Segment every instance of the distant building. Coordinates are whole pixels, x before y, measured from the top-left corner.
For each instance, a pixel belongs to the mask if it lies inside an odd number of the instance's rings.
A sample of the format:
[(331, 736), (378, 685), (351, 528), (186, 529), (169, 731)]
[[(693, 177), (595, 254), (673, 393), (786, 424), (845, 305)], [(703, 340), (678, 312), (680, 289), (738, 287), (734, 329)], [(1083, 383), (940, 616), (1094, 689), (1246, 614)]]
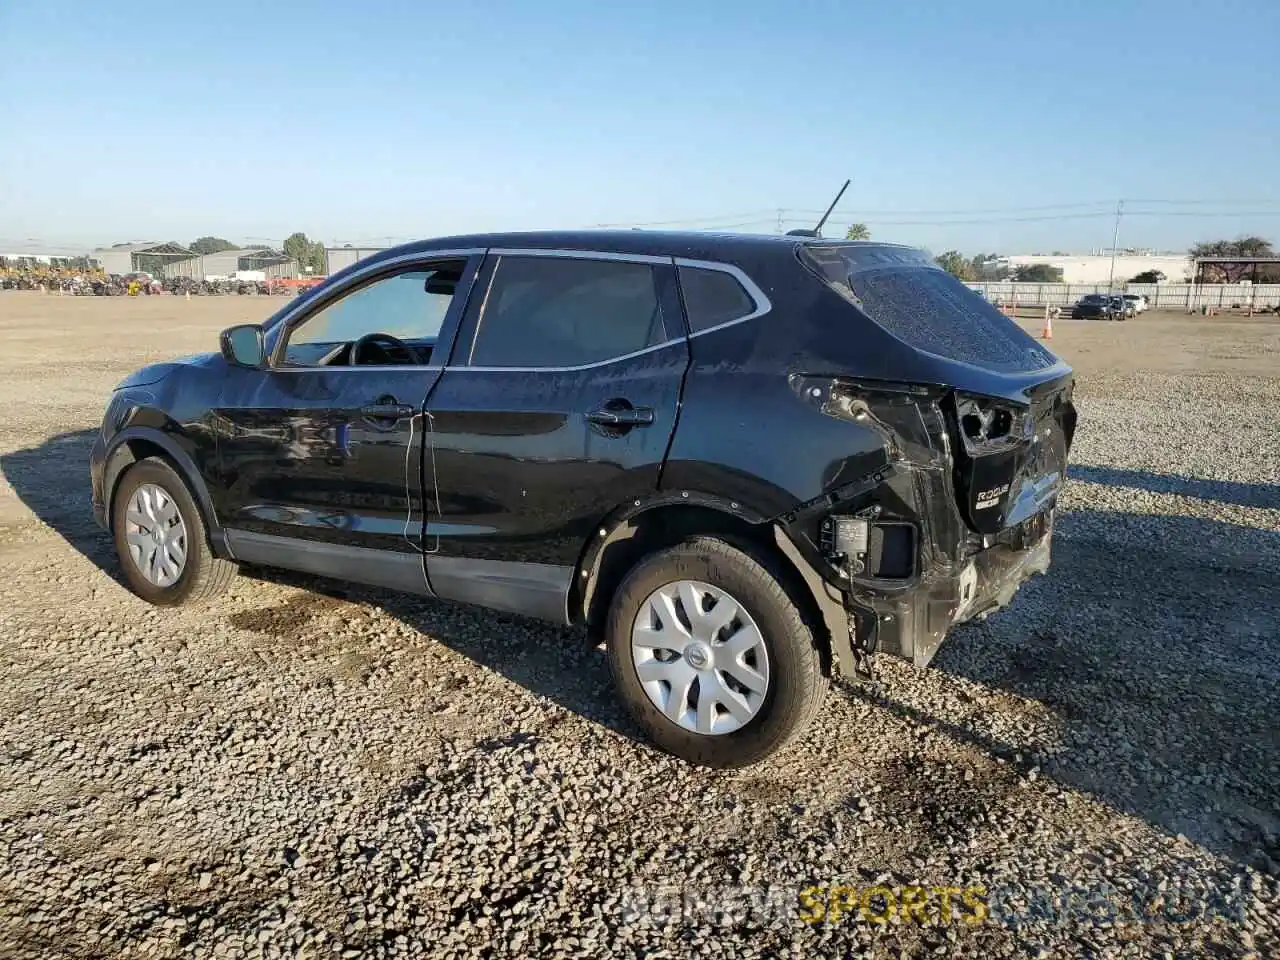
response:
[(180, 271), (180, 275), (191, 277), (198, 280), (233, 278), (241, 274), (248, 274), (254, 279), (289, 279), (298, 277), (298, 265), (296, 260), (275, 249), (260, 247), (238, 248), (201, 255), (193, 266), (192, 272)]
[[(1010, 275), (1020, 267), (1043, 264), (1062, 269), (1064, 282), (1080, 284), (1106, 284), (1112, 276), (1112, 259), (1110, 253), (1082, 255), (1071, 254), (1027, 255), (1016, 255), (1000, 258), (1001, 265), (1007, 265)], [(1152, 270), (1161, 271), (1169, 283), (1180, 283), (1191, 276), (1193, 263), (1189, 256), (1118, 252), (1114, 262), (1114, 278), (1117, 283), (1122, 283), (1139, 274)]]
[(106, 274), (123, 275), (138, 272), (145, 272), (157, 276), (166, 276), (166, 268), (181, 261), (192, 259), (196, 254), (176, 243), (143, 243), (121, 244), (93, 251), (90, 256), (99, 262)]
[(79, 269), (86, 269), (98, 264), (97, 255), (70, 248), (51, 248), (47, 247), (27, 248), (9, 246), (0, 248), (0, 267), (45, 267)]

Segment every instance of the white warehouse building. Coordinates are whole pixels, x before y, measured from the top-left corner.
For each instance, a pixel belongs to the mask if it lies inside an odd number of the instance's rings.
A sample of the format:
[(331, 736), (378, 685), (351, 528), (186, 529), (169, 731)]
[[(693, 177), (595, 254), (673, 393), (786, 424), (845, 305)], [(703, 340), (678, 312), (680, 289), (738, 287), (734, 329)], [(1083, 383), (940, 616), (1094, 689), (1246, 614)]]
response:
[[(1062, 269), (1062, 281), (1071, 284), (1107, 284), (1112, 276), (1112, 257), (1107, 253), (1083, 255), (1064, 254), (1046, 255), (1016, 255), (1001, 259), (1007, 263), (1011, 272), (1025, 266), (1043, 264)], [(1153, 270), (1161, 271), (1169, 283), (1188, 282), (1192, 273), (1193, 263), (1191, 257), (1178, 255), (1142, 254), (1118, 252), (1114, 261), (1114, 278), (1116, 283), (1123, 283), (1142, 273)]]

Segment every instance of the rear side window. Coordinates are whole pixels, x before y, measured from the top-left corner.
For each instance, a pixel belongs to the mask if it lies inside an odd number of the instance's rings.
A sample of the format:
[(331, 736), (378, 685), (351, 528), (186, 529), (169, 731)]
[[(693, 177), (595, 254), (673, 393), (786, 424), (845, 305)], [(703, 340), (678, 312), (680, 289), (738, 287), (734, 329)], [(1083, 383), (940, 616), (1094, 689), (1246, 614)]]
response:
[(735, 276), (725, 271), (694, 267), (680, 266), (677, 272), (691, 333), (695, 333), (748, 316), (757, 309), (757, 305)]
[(496, 263), (468, 361), (474, 366), (575, 366), (613, 359), (666, 341), (667, 336), (652, 265), (620, 261), (542, 257), (502, 256)]

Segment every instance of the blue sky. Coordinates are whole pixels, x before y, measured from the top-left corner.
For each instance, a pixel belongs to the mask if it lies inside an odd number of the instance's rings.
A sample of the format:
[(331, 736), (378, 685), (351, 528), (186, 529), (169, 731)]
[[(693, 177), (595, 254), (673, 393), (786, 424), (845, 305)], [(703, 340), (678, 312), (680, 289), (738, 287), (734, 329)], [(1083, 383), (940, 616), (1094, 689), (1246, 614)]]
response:
[(1053, 3), (873, 3), (856, 0), (608, 3), (597, 0), (454, 2), (89, 3), (0, 0), (0, 242), (90, 243), (221, 235), (237, 241), (278, 241), (297, 228), (330, 242), (384, 242), (456, 232), (666, 221), (769, 231), (780, 207), (796, 219), (824, 206), (846, 176), (854, 179), (828, 234), (856, 219), (870, 222), (875, 237), (971, 252), (1083, 251), (1110, 244), (1115, 201), (1126, 197), (1121, 244), (1179, 249), (1198, 239), (1256, 233), (1280, 240), (1280, 102), (1276, 101), (1280, 3), (1091, 0)]

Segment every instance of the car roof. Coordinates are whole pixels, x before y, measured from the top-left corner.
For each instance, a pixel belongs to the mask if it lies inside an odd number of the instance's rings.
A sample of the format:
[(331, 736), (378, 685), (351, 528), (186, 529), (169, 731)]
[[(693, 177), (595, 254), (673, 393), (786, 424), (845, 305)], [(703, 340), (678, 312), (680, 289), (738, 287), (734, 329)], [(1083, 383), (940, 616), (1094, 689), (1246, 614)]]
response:
[(867, 241), (824, 240), (783, 235), (678, 231), (582, 229), (557, 231), (503, 232), (449, 236), (412, 242), (380, 253), (378, 258), (438, 250), (484, 248), (555, 250), (574, 250), (637, 255), (717, 259), (784, 255), (802, 244), (835, 244), (874, 247), (899, 247), (899, 245)]

